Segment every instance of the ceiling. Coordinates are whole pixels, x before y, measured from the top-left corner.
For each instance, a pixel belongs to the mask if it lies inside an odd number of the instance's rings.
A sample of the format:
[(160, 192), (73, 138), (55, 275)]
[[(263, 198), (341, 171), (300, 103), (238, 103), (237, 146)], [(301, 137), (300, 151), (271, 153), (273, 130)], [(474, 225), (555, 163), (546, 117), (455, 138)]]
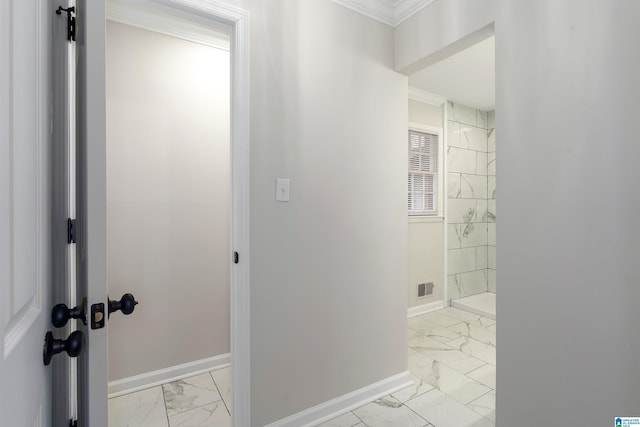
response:
[(495, 110), (495, 37), (491, 37), (458, 53), (432, 65), (414, 74), (409, 77), (409, 85), (423, 91), (442, 96), (454, 102), (487, 111)]

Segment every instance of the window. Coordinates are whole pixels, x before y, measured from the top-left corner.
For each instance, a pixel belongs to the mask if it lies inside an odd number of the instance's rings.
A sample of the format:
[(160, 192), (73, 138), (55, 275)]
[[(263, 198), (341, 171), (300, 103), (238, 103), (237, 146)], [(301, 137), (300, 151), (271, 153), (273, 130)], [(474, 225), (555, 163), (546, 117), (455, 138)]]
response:
[(408, 135), (408, 210), (410, 215), (437, 215), (438, 211), (438, 200), (440, 195), (438, 193), (439, 149), (439, 137), (438, 133), (431, 133), (410, 129)]

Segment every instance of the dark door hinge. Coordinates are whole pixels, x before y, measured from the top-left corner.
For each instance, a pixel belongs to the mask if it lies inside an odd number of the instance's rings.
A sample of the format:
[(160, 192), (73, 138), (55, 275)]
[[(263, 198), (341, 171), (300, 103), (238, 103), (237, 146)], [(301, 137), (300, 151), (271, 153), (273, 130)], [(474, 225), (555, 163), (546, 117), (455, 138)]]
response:
[(74, 219), (68, 218), (67, 221), (67, 240), (68, 244), (75, 243), (76, 243), (76, 220)]
[(69, 427), (78, 427), (78, 423), (77, 419), (70, 419), (69, 422)]
[(76, 17), (74, 16), (75, 12), (75, 7), (64, 8), (60, 5), (55, 12), (57, 15), (61, 15), (65, 11), (67, 15), (67, 39), (70, 41), (76, 41)]

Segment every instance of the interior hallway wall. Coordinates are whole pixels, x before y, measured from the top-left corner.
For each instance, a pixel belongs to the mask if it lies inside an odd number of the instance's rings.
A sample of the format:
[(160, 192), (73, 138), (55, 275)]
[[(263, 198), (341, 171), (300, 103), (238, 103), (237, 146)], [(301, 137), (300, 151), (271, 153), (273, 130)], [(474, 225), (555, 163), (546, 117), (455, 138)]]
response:
[[(407, 370), (406, 340), (407, 226), (406, 178), (407, 156), (407, 77), (393, 71), (393, 28), (326, 0), (237, 0), (233, 2), (249, 10), (251, 31), (251, 282), (252, 426), (259, 427)], [(290, 178), (290, 202), (275, 202), (275, 178)]]
[[(408, 231), (408, 308), (439, 301), (443, 301), (444, 297), (445, 276), (444, 269), (444, 217), (417, 217), (409, 216)], [(410, 99), (409, 104), (409, 123), (443, 128), (443, 119), (442, 108)], [(419, 299), (417, 295), (417, 284), (434, 282), (433, 294)]]
[(140, 302), (131, 316), (114, 313), (109, 319), (109, 376), (111, 381), (229, 352), (230, 180), (229, 123), (229, 52), (126, 25), (107, 21), (107, 244), (109, 297), (118, 299), (128, 291)]
[(640, 290), (640, 221), (638, 119), (640, 115), (640, 82), (637, 71), (640, 67), (640, 1), (544, 0), (525, 2), (500, 0), (496, 25), (497, 125), (500, 140), (498, 185), (500, 193), (500, 226), (498, 231), (499, 281), (501, 288), (497, 295), (501, 324), (498, 329), (497, 416), (499, 426), (589, 425), (596, 426), (614, 425), (614, 416), (638, 416), (640, 389), (640, 338), (638, 334)]
[[(496, 22), (496, 100), (500, 145), (499, 150), (500, 226), (497, 237), (500, 268), (497, 272), (501, 288), (497, 298), (502, 327), (498, 328), (498, 382), (497, 425), (610, 425), (616, 417), (637, 412), (640, 389), (639, 341), (637, 332), (640, 271), (640, 240), (638, 172), (637, 118), (640, 114), (639, 46), (640, 32), (640, 3), (634, 1), (546, 0), (523, 2), (496, 0), (496, 10), (486, 9), (486, 23)], [(410, 31), (396, 31), (396, 44), (412, 57), (396, 69), (408, 68), (433, 52), (447, 51), (461, 38), (472, 38), (479, 27), (468, 22), (482, 2), (435, 0), (458, 9), (458, 14), (430, 16), (439, 24), (432, 27), (422, 26), (423, 36), (414, 41)], [(444, 26), (455, 30), (459, 37), (447, 40), (436, 35)], [(420, 14), (430, 14), (428, 5)]]

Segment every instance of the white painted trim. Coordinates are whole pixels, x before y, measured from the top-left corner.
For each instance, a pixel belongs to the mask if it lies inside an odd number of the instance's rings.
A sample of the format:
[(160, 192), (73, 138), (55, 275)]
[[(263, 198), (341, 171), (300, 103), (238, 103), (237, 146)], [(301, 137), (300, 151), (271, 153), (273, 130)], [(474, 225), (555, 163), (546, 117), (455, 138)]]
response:
[(410, 101), (412, 100), (436, 106), (442, 106), (447, 100), (447, 98), (439, 95), (435, 94), (410, 86), (408, 92)]
[(107, 19), (116, 22), (160, 33), (185, 40), (228, 51), (230, 51), (230, 40), (228, 34), (218, 30), (203, 25), (199, 25), (180, 19), (173, 17), (152, 9), (143, 2), (129, 2), (125, 4), (117, 0), (109, 0), (107, 3)]
[(394, 27), (397, 26), (418, 12), (425, 7), (429, 5), (436, 0), (396, 0), (395, 8)]
[(332, 419), (356, 408), (409, 386), (413, 383), (409, 372), (405, 371), (333, 399), (269, 424), (265, 427), (311, 427)]
[(109, 398), (116, 397), (185, 378), (229, 366), (231, 358), (230, 353), (227, 353), (209, 358), (186, 363), (117, 380), (109, 382), (108, 387)]
[(231, 33), (231, 171), (232, 202), (231, 249), (239, 253), (239, 264), (231, 264), (230, 303), (232, 395), (232, 427), (251, 426), (250, 377), (251, 370), (250, 355), (250, 204), (250, 31), (248, 11), (220, 0), (127, 0), (132, 2), (143, 3), (163, 9), (163, 13), (183, 19), (209, 23), (213, 27), (227, 26)]
[(443, 237), (444, 263), (443, 267), (444, 275), (444, 295), (443, 299), (445, 306), (449, 307), (449, 296), (448, 263), (448, 199), (448, 145), (448, 113), (447, 102), (443, 102), (441, 106), (442, 110), (443, 126), (443, 174), (445, 183), (444, 187), (447, 193), (443, 203), (443, 210), (444, 222)]
[(391, 26), (395, 26), (395, 8), (392, 2), (385, 0), (331, 0), (335, 3), (378, 21), (379, 21)]
[(440, 223), (444, 221), (444, 217), (442, 216), (437, 216), (415, 215), (409, 215), (408, 218), (408, 222), (411, 223)]
[(445, 307), (445, 304), (443, 300), (439, 300), (441, 301), (437, 301), (409, 308), (408, 307), (407, 313), (407, 317), (412, 317), (416, 316), (441, 309)]
[(332, 0), (333, 2), (391, 26), (395, 27), (412, 16), (423, 8), (434, 2), (436, 0)]

